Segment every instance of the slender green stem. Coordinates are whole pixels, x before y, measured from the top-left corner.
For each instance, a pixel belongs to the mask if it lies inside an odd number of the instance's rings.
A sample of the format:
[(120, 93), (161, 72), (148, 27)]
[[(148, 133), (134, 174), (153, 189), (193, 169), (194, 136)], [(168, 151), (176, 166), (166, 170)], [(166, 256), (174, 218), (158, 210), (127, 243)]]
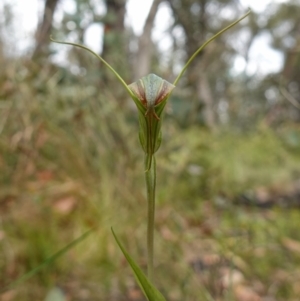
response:
[(134, 97), (134, 95), (130, 89), (129, 90), (128, 86), (123, 79), (113, 67), (105, 60), (99, 55), (95, 52), (89, 48), (83, 45), (75, 43), (62, 41), (54, 40), (51, 35), (50, 38), (50, 40), (55, 43), (67, 45), (69, 45), (81, 48), (91, 53), (99, 59), (108, 69), (112, 71), (112, 72), (117, 78), (127, 91), (131, 97)]
[(243, 19), (248, 16), (251, 12), (250, 9), (246, 14), (223, 29), (206, 41), (203, 45), (199, 47), (196, 51), (189, 59), (179, 74), (175, 80), (173, 84), (176, 86), (179, 80), (182, 76), (190, 64), (199, 53), (212, 41), (220, 35), (238, 23)]
[[(151, 282), (153, 282), (153, 275), (154, 241), (154, 231), (155, 209), (155, 199), (156, 177), (156, 162), (155, 157), (156, 156), (152, 155), (152, 163), (149, 169), (145, 173), (146, 186), (147, 190), (148, 212), (147, 236), (147, 259), (148, 277)], [(149, 154), (145, 154), (145, 169), (149, 168), (148, 167)]]

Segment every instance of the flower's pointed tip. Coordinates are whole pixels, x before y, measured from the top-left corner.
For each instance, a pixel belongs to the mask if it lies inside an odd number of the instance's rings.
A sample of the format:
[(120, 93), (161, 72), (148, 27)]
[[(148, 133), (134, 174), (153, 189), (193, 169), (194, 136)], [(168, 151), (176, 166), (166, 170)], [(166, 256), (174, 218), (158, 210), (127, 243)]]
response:
[(161, 82), (165, 83), (168, 87), (170, 93), (175, 87), (175, 85), (173, 85), (173, 84), (158, 76), (155, 74), (152, 73), (148, 74), (149, 75), (143, 77), (142, 79), (148, 80), (152, 82), (157, 81), (157, 82)]

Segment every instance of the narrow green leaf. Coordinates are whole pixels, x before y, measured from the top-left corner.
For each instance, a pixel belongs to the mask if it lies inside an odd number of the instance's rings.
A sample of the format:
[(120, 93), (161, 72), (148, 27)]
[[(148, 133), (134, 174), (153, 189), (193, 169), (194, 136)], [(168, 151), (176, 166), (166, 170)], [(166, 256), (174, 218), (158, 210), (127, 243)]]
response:
[(7, 286), (7, 287), (0, 291), (1, 292), (5, 291), (14, 287), (18, 285), (27, 280), (36, 274), (41, 270), (49, 265), (53, 262), (58, 258), (74, 247), (79, 243), (89, 236), (94, 229), (90, 229), (79, 237), (51, 256), (38, 266), (22, 276)]
[(132, 269), (139, 285), (142, 290), (149, 301), (167, 301), (164, 297), (155, 287), (148, 279), (141, 269), (127, 252), (122, 245), (118, 239), (112, 228), (111, 227), (112, 232), (117, 243), (123, 253), (125, 257)]

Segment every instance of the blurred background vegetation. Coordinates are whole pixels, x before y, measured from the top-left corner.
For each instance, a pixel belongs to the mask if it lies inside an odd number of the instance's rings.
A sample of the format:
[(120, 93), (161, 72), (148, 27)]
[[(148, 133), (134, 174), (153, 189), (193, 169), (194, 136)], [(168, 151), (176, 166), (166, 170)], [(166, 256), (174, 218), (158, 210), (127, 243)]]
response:
[[(27, 52), (12, 53), (13, 44), (7, 37), (15, 17), (10, 3), (3, 5), (0, 32), (0, 287), (4, 287), (41, 263), (51, 255), (92, 227), (98, 227), (92, 235), (42, 271), (17, 287), (1, 293), (0, 299), (4, 301), (59, 300), (86, 301), (95, 300), (144, 300), (127, 265), (110, 232), (110, 226), (114, 227), (130, 253), (144, 268), (146, 263), (145, 235), (146, 231), (146, 203), (144, 189), (143, 153), (138, 141), (137, 115), (133, 104), (114, 76), (89, 53), (67, 46), (50, 44), (49, 35), (61, 40), (72, 40), (84, 43), (86, 30), (93, 24), (100, 24), (104, 27), (102, 55), (118, 71), (128, 84), (151, 72), (172, 82), (186, 59), (208, 38), (246, 11), (234, 0), (154, 0), (141, 35), (137, 36), (131, 28), (125, 25), (126, 0), (73, 0), (76, 8), (73, 14), (64, 12), (61, 22), (56, 22), (54, 17), (61, 0), (45, 0), (32, 45)], [(300, 69), (300, 1), (271, 2), (263, 13), (255, 13), (213, 42), (197, 58), (173, 93), (166, 110), (163, 126), (163, 143), (157, 155), (158, 185), (156, 232), (156, 284), (168, 300), (224, 300), (253, 301), (300, 300)], [(248, 71), (249, 50), (261, 36), (283, 56), (283, 66), (278, 72)], [(172, 41), (169, 53), (163, 53), (151, 37), (157, 13), (162, 5), (168, 7), (172, 15), (168, 33)], [(54, 58), (58, 49), (66, 50), (64, 64), (58, 64)], [(232, 67), (240, 61), (244, 61), (238, 72)], [(105, 7), (104, 12), (99, 13), (98, 5)]]

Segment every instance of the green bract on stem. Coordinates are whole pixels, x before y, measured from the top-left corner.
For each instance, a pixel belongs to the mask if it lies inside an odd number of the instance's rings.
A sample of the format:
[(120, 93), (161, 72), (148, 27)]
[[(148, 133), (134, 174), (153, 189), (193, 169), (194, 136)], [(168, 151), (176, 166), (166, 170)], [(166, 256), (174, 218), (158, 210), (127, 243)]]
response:
[(135, 264), (132, 259), (121, 245), (114, 233), (117, 242), (132, 268), (144, 292), (150, 301), (155, 300), (163, 300), (161, 295), (156, 292), (153, 298), (151, 294), (154, 290), (151, 282), (153, 281), (154, 237), (155, 196), (156, 178), (156, 171), (155, 154), (160, 147), (162, 138), (161, 129), (162, 115), (164, 108), (171, 93), (188, 67), (194, 59), (210, 42), (235, 25), (251, 13), (249, 10), (246, 14), (223, 29), (209, 39), (201, 46), (197, 50), (189, 59), (176, 78), (173, 84), (153, 74), (150, 74), (129, 85), (128, 86), (114, 68), (99, 55), (90, 49), (83, 45), (69, 42), (57, 41), (50, 38), (53, 42), (75, 46), (87, 50), (95, 56), (110, 69), (124, 87), (137, 106), (139, 117), (139, 140), (145, 154), (145, 177), (147, 190), (148, 210), (148, 219), (147, 242), (148, 259), (147, 263), (149, 284)]

